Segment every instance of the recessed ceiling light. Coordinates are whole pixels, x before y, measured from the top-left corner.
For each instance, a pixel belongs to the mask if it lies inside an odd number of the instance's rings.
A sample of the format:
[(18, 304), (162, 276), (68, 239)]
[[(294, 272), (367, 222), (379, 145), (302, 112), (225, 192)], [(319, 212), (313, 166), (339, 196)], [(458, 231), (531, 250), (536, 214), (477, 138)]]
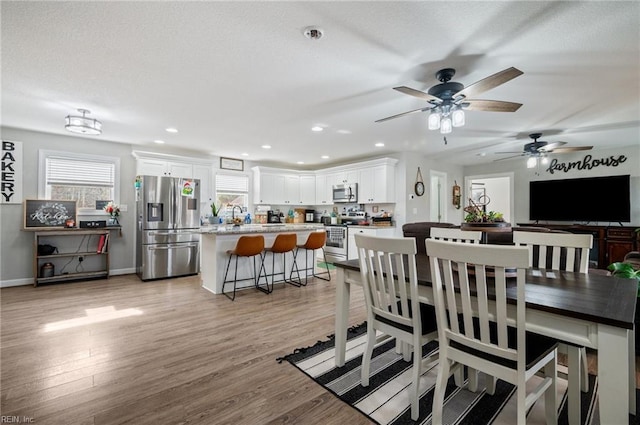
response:
[(245, 152), (246, 153), (241, 153), (241, 156), (249, 156), (249, 154)]
[(178, 130), (176, 128), (170, 127), (168, 128), (165, 129), (165, 130), (170, 133), (178, 133)]
[(375, 144), (375, 147), (383, 147), (385, 146), (384, 143), (380, 142), (379, 142)]
[(323, 131), (323, 128), (319, 126), (315, 126), (310, 129), (315, 132), (319, 132)]
[(477, 156), (481, 156), (482, 157), (486, 156), (486, 153), (484, 152), (480, 152), (482, 153), (478, 153)]
[(337, 133), (342, 134), (349, 134), (353, 133), (349, 130), (343, 129), (339, 129), (341, 130), (337, 130)]
[(297, 164), (301, 165), (304, 164), (304, 161), (297, 161)]
[(262, 145), (261, 147), (264, 149), (271, 149), (271, 146), (269, 145)]
[(329, 159), (329, 156), (327, 155), (323, 155), (322, 154), (321, 159)]
[(154, 143), (159, 144), (163, 144), (166, 142), (162, 140), (154, 140)]

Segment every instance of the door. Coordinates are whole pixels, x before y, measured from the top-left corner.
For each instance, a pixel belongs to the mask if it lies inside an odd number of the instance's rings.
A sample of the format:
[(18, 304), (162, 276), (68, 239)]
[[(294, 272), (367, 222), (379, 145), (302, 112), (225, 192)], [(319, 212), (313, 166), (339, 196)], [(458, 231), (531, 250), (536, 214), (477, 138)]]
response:
[(140, 279), (145, 280), (188, 275), (197, 274), (199, 269), (199, 242), (188, 242), (190, 243), (162, 244), (146, 245), (142, 247), (143, 251), (143, 259)]
[(140, 211), (138, 212), (142, 225), (140, 230), (153, 229), (169, 229), (173, 228), (173, 179), (170, 177), (143, 176), (140, 189), (141, 193)]
[(175, 208), (174, 229), (193, 228), (198, 228), (200, 224), (199, 217), (200, 217), (199, 208), (200, 204), (199, 200), (200, 192), (200, 187), (199, 180), (182, 178), (173, 179), (174, 204)]
[(446, 187), (446, 173), (431, 170), (430, 175), (430, 196), (429, 200), (430, 216), (430, 221), (435, 222), (447, 222), (446, 193), (445, 194)]

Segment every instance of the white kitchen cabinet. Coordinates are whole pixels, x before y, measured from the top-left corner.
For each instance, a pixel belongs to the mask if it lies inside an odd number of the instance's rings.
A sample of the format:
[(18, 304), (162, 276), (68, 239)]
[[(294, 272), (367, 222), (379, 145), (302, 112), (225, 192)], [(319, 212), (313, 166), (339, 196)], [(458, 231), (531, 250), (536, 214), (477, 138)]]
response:
[(378, 166), (362, 168), (359, 172), (358, 202), (363, 204), (370, 203), (393, 203), (396, 201), (394, 192), (395, 184), (395, 170), (393, 166), (389, 165), (376, 165)]
[(254, 172), (254, 203), (259, 204), (271, 204), (280, 205), (285, 204), (285, 175), (272, 173)]
[(193, 164), (193, 178), (200, 180), (200, 203), (205, 203), (208, 207), (213, 201), (214, 193), (212, 179), (212, 167), (207, 165)]
[(316, 179), (315, 175), (301, 175), (299, 188), (300, 194), (300, 205), (314, 205), (316, 202)]
[(333, 205), (332, 194), (332, 184), (331, 175), (325, 174), (318, 174), (315, 178), (315, 200), (314, 204), (319, 205)]
[(137, 160), (137, 174), (140, 175), (165, 176), (178, 177), (193, 178), (193, 165), (189, 163), (170, 161), (155, 159), (141, 158)]
[(301, 205), (300, 190), (300, 180), (299, 176), (295, 175), (284, 175), (284, 204), (289, 205)]
[(358, 255), (357, 248), (355, 242), (355, 234), (360, 234), (368, 236), (381, 237), (394, 237), (395, 228), (358, 227), (350, 226), (352, 227), (347, 227), (347, 259), (357, 259)]
[(350, 184), (359, 182), (359, 173), (357, 167), (352, 169), (347, 169), (334, 172), (330, 174), (331, 185)]

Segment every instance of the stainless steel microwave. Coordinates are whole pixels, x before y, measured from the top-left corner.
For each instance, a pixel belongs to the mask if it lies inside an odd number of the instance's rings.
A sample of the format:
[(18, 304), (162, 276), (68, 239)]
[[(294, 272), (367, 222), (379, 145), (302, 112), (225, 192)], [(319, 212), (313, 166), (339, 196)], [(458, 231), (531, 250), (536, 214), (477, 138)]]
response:
[(333, 203), (357, 203), (358, 199), (358, 186), (357, 182), (352, 184), (347, 184), (335, 185), (332, 187), (333, 199)]

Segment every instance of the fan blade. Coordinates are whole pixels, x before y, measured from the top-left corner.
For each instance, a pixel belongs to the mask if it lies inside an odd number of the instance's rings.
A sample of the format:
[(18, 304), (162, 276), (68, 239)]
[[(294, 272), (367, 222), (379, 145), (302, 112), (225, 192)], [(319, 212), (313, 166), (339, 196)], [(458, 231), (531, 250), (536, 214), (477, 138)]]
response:
[(505, 160), (514, 158), (522, 156), (521, 154), (519, 155), (511, 156), (497, 159), (493, 161), (493, 162)]
[(522, 156), (523, 152), (507, 151), (505, 152), (495, 152), (495, 154), (521, 154)]
[(568, 143), (566, 142), (559, 141), (557, 142), (547, 143), (546, 145), (539, 148), (538, 150), (542, 152), (548, 152), (552, 151), (557, 148), (566, 144)]
[(468, 110), (488, 111), (495, 112), (514, 112), (518, 110), (522, 105), (521, 103), (509, 102), (505, 101), (487, 100), (477, 100), (465, 99), (462, 103), (463, 107)]
[(473, 97), (507, 82), (516, 77), (523, 74), (523, 72), (514, 67), (506, 69), (481, 80), (468, 86), (455, 94), (453, 98), (460, 96)]
[(425, 108), (417, 109), (410, 111), (391, 116), (374, 121), (377, 122), (381, 122), (389, 120), (396, 118), (414, 113), (419, 112), (425, 111), (430, 109), (432, 108), (429, 107)]
[(442, 103), (442, 99), (431, 95), (422, 91), (414, 89), (404, 86), (394, 87), (394, 89), (403, 93), (409, 95), (431, 102), (434, 102), (438, 104)]
[(550, 150), (549, 153), (563, 153), (581, 151), (590, 150), (594, 147), (590, 146), (582, 146), (578, 147), (567, 147)]

